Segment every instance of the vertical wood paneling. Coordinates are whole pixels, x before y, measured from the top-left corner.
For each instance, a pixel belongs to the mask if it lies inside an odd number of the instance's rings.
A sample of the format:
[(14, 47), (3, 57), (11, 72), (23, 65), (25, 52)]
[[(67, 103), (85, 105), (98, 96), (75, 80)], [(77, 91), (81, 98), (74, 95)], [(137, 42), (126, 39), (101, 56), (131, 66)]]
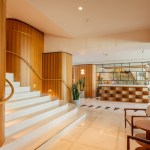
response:
[[(46, 79), (61, 79), (64, 81), (71, 87), (72, 81), (72, 55), (68, 54), (69, 53), (60, 52), (57, 52), (53, 53), (43, 53), (43, 78)], [(51, 96), (66, 100), (69, 102), (71, 102), (71, 97), (70, 90), (60, 81), (54, 80), (50, 80), (52, 81), (43, 81), (43, 93), (48, 93), (49, 88), (50, 89), (52, 90), (51, 95)]]
[[(27, 24), (17, 20), (13, 19), (7, 19), (6, 34), (7, 41), (6, 46), (7, 44), (7, 50), (10, 51), (17, 53), (19, 55), (27, 61), (28, 61), (35, 71), (41, 76), (42, 76), (42, 55), (44, 48), (44, 34)], [(35, 86), (34, 90), (42, 90), (42, 82), (28, 67), (25, 63), (15, 56), (11, 54), (7, 53), (7, 72), (11, 72), (14, 73), (15, 77), (14, 75), (16, 81), (21, 81), (22, 86), (26, 86), (28, 85), (32, 87), (33, 89), (33, 85), (36, 84), (36, 88)]]
[[(78, 82), (79, 79), (83, 77), (85, 77), (85, 97), (91, 97), (89, 98), (95, 97), (96, 90), (95, 81), (96, 83), (96, 78), (95, 65), (90, 64), (88, 65), (84, 64), (86, 65), (74, 65), (73, 68), (73, 75), (74, 79), (73, 82)], [(83, 75), (81, 75), (81, 69), (84, 69), (85, 74)]]
[[(6, 23), (6, 1), (4, 0), (0, 0), (0, 71), (1, 69), (0, 74), (0, 99), (3, 99), (5, 94), (5, 65), (6, 49), (6, 35), (5, 37), (6, 31), (6, 27), (5, 29)], [(5, 138), (5, 114), (4, 105), (2, 104), (0, 104), (0, 146), (2, 146), (4, 142)]]
[[(70, 88), (71, 86), (72, 88), (72, 56), (69, 55), (71, 54), (66, 54), (66, 80), (65, 80)], [(72, 98), (71, 92), (70, 92), (68, 88), (66, 88), (66, 94), (67, 92), (66, 97), (66, 99), (69, 101), (67, 102), (71, 102)]]
[(92, 93), (93, 97), (96, 97), (96, 65), (92, 65)]

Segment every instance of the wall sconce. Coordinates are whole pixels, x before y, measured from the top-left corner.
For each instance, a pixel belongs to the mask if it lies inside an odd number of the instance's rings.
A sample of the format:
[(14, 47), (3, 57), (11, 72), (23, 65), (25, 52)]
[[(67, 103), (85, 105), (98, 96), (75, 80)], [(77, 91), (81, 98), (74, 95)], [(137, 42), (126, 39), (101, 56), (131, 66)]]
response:
[(33, 84), (33, 92), (36, 88), (36, 84)]
[(50, 88), (48, 91), (50, 98), (51, 96), (52, 90)]
[(81, 70), (81, 75), (84, 75), (86, 73), (84, 71), (86, 70), (82, 69)]

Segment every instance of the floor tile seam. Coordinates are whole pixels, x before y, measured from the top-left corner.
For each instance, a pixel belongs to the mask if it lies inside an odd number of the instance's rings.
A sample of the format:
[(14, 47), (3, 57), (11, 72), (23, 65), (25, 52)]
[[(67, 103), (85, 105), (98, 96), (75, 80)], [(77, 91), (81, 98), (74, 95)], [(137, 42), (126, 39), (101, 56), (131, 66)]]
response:
[(123, 118), (120, 120), (120, 124), (118, 130), (116, 142), (115, 150), (118, 150), (118, 145), (119, 137), (121, 129), (121, 126)]
[(53, 150), (52, 148), (54, 148), (52, 147), (56, 145), (54, 144), (59, 144), (57, 143), (61, 141), (66, 142), (70, 144), (68, 148), (64, 150), (70, 150), (71, 145), (73, 145), (73, 142), (71, 142), (67, 140), (61, 138), (59, 139), (53, 143), (50, 147), (50, 149), (49, 148), (45, 150)]
[[(61, 140), (62, 139), (72, 142), (76, 142), (77, 141), (67, 139), (66, 137), (66, 140), (64, 136), (64, 139), (62, 136)], [(85, 131), (87, 129), (83, 129), (82, 133), (79, 133), (81, 134), (77, 136), (76, 139), (80, 137)], [(65, 135), (67, 136), (67, 134)]]
[[(100, 150), (100, 147), (95, 146), (88, 144), (84, 144), (77, 141), (75, 144), (79, 144), (84, 146), (87, 147), (89, 146), (97, 149)], [(106, 149), (102, 148), (104, 149), (102, 150), (108, 150)], [(91, 149), (86, 149), (89, 150)], [(73, 145), (74, 145), (74, 144), (73, 143)]]

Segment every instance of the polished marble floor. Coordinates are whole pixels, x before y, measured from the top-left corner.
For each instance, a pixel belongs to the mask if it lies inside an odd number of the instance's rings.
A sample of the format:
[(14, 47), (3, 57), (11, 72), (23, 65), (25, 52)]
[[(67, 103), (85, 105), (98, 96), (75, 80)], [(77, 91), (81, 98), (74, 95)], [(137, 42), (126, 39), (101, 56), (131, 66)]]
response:
[[(124, 125), (124, 113), (123, 109), (126, 107), (146, 108), (147, 104), (143, 104), (119, 102), (114, 102), (100, 101), (96, 99), (82, 99), (80, 106), (80, 110), (81, 109), (85, 110), (87, 114), (87, 118), (82, 122), (69, 131), (57, 141), (48, 148), (48, 150), (126, 150), (126, 135), (130, 133), (130, 129), (129, 125), (125, 130)], [(131, 141), (131, 150), (134, 150), (138, 145), (135, 141)], [(143, 132), (140, 130), (135, 130), (135, 134), (137, 132)], [(134, 113), (136, 112), (131, 112)], [(138, 112), (141, 113), (143, 112)]]

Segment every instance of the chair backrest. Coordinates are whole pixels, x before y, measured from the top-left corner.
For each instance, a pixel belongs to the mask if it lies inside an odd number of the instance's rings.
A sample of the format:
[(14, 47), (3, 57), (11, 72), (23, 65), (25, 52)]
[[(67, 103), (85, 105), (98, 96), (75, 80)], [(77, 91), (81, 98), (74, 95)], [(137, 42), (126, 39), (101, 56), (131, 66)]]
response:
[(146, 111), (146, 113), (149, 117), (150, 115), (150, 105), (148, 105)]

